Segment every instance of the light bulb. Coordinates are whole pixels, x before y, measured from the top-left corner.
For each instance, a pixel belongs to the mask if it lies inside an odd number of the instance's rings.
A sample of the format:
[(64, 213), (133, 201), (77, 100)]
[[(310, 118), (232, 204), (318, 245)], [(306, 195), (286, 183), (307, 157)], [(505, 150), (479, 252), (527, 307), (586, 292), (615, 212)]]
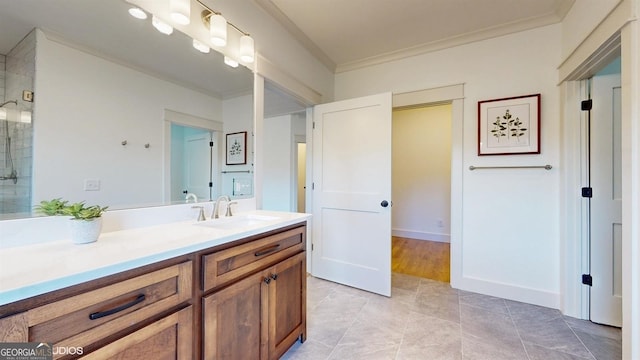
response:
[(171, 17), (174, 22), (181, 25), (188, 25), (190, 22), (190, 0), (170, 0), (169, 5)]
[(164, 34), (168, 35), (172, 34), (173, 30), (173, 27), (158, 18), (154, 15), (152, 18), (152, 25), (160, 32)]
[(233, 59), (226, 56), (224, 56), (224, 63), (229, 66), (235, 68), (239, 66), (239, 63)]
[(205, 44), (204, 44), (196, 39), (193, 39), (193, 40), (192, 44), (194, 48), (203, 53), (209, 53), (210, 51), (210, 47)]
[(243, 35), (240, 39), (240, 56), (241, 60), (247, 63), (252, 63), (254, 60), (254, 42), (252, 38), (248, 35)]
[(137, 7), (133, 7), (128, 10), (128, 11), (130, 15), (138, 19), (142, 20), (147, 19), (147, 14), (141, 9)]
[(0, 108), (0, 120), (7, 120), (7, 110), (3, 108)]
[(210, 31), (211, 41), (213, 45), (221, 47), (226, 45), (227, 41), (227, 22), (225, 18), (221, 15), (217, 14), (213, 14), (210, 18)]

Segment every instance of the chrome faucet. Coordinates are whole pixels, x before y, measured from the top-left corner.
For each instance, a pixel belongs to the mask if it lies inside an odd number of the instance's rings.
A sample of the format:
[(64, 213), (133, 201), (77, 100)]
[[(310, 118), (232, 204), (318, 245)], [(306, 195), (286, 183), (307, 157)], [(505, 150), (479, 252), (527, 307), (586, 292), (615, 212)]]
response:
[(219, 212), (220, 202), (225, 199), (227, 206), (227, 214), (228, 212), (228, 208), (230, 200), (229, 196), (225, 195), (220, 195), (222, 196), (219, 196), (214, 205), (213, 210), (211, 217), (211, 219), (215, 219), (219, 218)]
[(188, 203), (191, 198), (196, 204), (198, 201), (197, 196), (193, 193), (188, 193), (185, 197), (185, 203)]

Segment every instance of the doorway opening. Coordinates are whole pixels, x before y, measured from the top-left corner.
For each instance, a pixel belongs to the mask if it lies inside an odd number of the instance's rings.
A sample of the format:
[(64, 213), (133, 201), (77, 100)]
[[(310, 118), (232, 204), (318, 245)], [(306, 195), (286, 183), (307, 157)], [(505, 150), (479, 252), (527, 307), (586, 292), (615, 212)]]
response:
[(187, 194), (194, 194), (198, 200), (211, 200), (218, 196), (214, 191), (214, 170), (217, 166), (217, 141), (214, 141), (216, 135), (214, 131), (197, 128), (171, 123), (171, 202), (184, 201)]
[(452, 104), (428, 104), (394, 109), (392, 121), (392, 196), (394, 203), (392, 218), (392, 271), (445, 282), (450, 282), (451, 179)]

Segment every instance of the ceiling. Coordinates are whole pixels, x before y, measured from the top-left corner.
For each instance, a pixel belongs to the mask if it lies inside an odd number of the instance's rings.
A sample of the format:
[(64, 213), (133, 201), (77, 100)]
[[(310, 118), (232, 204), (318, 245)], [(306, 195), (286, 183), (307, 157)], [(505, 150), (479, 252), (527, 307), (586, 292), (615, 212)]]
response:
[(462, 44), (516, 32), (560, 22), (576, 0), (254, 0), (281, 23), (315, 55), (331, 69), (338, 72)]
[[(329, 68), (338, 72), (532, 28), (560, 22), (575, 0), (240, 0), (254, 1), (274, 17), (308, 49)], [(151, 25), (149, 19), (142, 21), (133, 18), (127, 14), (128, 4), (123, 0), (0, 0), (0, 54), (6, 54), (35, 27), (43, 29), (48, 37), (187, 87), (221, 98), (229, 98), (252, 91), (252, 73), (241, 66), (235, 69), (223, 65), (222, 55), (214, 51), (207, 55), (199, 53), (192, 48), (189, 38), (177, 31), (171, 36), (160, 35)], [(305, 107), (267, 81), (265, 110), (270, 114), (280, 114)], [(152, 2), (157, 0), (137, 0)]]

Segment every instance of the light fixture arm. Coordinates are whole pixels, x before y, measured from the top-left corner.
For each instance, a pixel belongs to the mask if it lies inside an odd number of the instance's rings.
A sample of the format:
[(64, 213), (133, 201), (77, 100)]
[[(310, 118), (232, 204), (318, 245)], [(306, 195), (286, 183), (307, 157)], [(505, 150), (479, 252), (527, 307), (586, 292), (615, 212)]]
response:
[[(209, 7), (201, 1), (200, 0), (196, 0), (204, 9), (206, 9), (201, 12), (201, 18), (204, 25), (208, 28), (209, 28), (210, 17), (213, 15), (222, 15), (222, 13), (214, 10)], [(243, 35), (248, 36), (250, 36), (250, 34), (246, 32), (245, 32), (234, 24), (228, 21), (227, 20), (227, 24)]]

